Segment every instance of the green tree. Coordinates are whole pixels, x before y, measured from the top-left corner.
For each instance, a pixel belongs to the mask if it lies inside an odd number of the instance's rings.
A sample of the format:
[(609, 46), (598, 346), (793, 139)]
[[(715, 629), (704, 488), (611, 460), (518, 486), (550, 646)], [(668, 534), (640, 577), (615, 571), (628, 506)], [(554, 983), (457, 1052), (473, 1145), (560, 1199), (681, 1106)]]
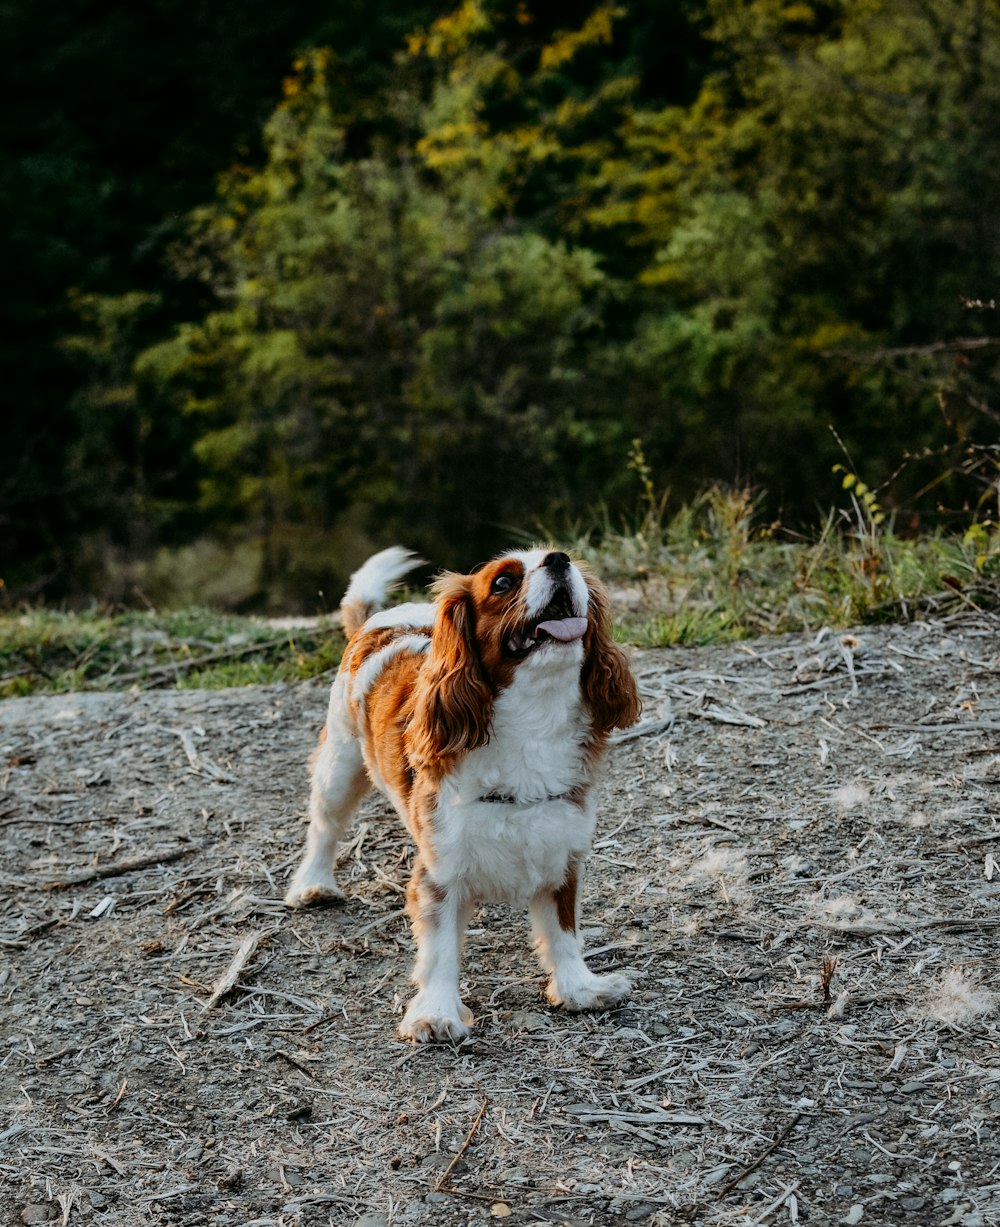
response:
[[(587, 377), (610, 288), (592, 252), (527, 226), (517, 218), (519, 196), (539, 161), (563, 159), (562, 144), (534, 118), (494, 133), (481, 118), (501, 87), (524, 100), (503, 58), (472, 45), (489, 20), (478, 6), (470, 6), (414, 42), (401, 70), (395, 104), (403, 140), (379, 141), (367, 157), (350, 157), (330, 98), (328, 53), (303, 57), (264, 133), (265, 162), (259, 171), (235, 170), (224, 182), (218, 203), (195, 214), (190, 239), (174, 256), (177, 273), (201, 275), (220, 306), (139, 356), (136, 369), (145, 397), (197, 421), (196, 453), (202, 465), (202, 508), (216, 526), (254, 533), (262, 542), (262, 583), (273, 591), (283, 574), (304, 586), (376, 541), (400, 536), (447, 562), (466, 561), (546, 513), (582, 509), (573, 452), (587, 450), (609, 426)], [(542, 51), (540, 72), (550, 74), (579, 48), (604, 37), (605, 24), (593, 22)], [(419, 81), (429, 58), (434, 78), (423, 96), (406, 81)]]
[[(591, 222), (627, 237), (645, 259), (639, 277), (646, 301), (631, 350), (635, 394), (662, 423), (649, 453), (663, 464), (682, 460), (695, 471), (751, 477), (796, 508), (822, 488), (836, 454), (830, 423), (879, 480), (897, 467), (904, 453), (939, 448), (948, 439), (940, 405), (963, 441), (988, 424), (977, 409), (996, 395), (998, 348), (937, 345), (944, 338), (980, 335), (996, 318), (969, 315), (962, 302), (990, 297), (1000, 271), (1000, 167), (994, 118), (1000, 101), (1000, 8), (986, 0), (846, 0), (822, 6), (758, 0), (736, 5), (710, 0), (716, 64), (691, 106), (635, 111), (622, 129), (623, 152), (607, 175), (608, 190), (592, 199)], [(902, 501), (925, 479), (916, 467), (895, 488)]]
[[(327, 42), (338, 49), (338, 70), (331, 88), (335, 103), (358, 147), (367, 141), (374, 102), (392, 77), (392, 58), (407, 31), (447, 6), (430, 0), (388, 4), (305, 0), (282, 6), (266, 0), (216, 0), (207, 6), (164, 0), (97, 8), (86, 0), (62, 0), (57, 6), (10, 0), (0, 8), (0, 35), (7, 97), (0, 116), (0, 226), (4, 235), (4, 288), (0, 300), (0, 366), (4, 373), (3, 447), (0, 451), (0, 572), (10, 591), (58, 594), (93, 581), (93, 569), (78, 574), (80, 537), (131, 550), (166, 528), (160, 507), (145, 526), (113, 512), (99, 476), (81, 500), (79, 456), (88, 454), (92, 474), (113, 474), (114, 486), (135, 471), (132, 434), (102, 430), (108, 416), (101, 381), (116, 385), (105, 355), (111, 297), (156, 293), (161, 299), (136, 331), (123, 319), (119, 341), (140, 346), (205, 304), (202, 288), (164, 274), (163, 251), (180, 233), (186, 212), (210, 196), (218, 170), (237, 158), (256, 160), (261, 126), (280, 96), (280, 80), (297, 48)], [(152, 421), (147, 429), (153, 456), (165, 470), (146, 472), (156, 504), (190, 497), (176, 477), (187, 466), (169, 451), (184, 444), (171, 421)], [(91, 332), (92, 361), (81, 349), (84, 328)], [(103, 324), (92, 308), (100, 297), (108, 302)], [(132, 508), (152, 505), (138, 489)], [(93, 449), (100, 438), (109, 450), (98, 456)], [(183, 515), (174, 532), (187, 530)], [(79, 317), (73, 304), (87, 304)]]

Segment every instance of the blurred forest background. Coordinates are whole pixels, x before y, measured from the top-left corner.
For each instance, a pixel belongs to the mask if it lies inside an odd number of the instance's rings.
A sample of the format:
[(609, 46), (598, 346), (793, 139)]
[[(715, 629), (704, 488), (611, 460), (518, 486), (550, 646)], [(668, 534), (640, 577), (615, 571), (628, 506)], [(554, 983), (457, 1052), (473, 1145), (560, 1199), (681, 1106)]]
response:
[(642, 487), (668, 490), (675, 508), (715, 480), (763, 490), (762, 515), (807, 532), (836, 498), (843, 466), (872, 486), (900, 532), (923, 532), (995, 517), (1000, 363), (1000, 4), (995, 0), (634, 0), (618, 3), (361, 0), (149, 0), (131, 5), (7, 0), (0, 16), (10, 98), (4, 108), (0, 199), (7, 283), (0, 300), (4, 413), (0, 471), (0, 568), (7, 600), (210, 601), (236, 610), (335, 606), (341, 583), (369, 550), (400, 540), (441, 564), (467, 567), (522, 534), (586, 532), (634, 513)]

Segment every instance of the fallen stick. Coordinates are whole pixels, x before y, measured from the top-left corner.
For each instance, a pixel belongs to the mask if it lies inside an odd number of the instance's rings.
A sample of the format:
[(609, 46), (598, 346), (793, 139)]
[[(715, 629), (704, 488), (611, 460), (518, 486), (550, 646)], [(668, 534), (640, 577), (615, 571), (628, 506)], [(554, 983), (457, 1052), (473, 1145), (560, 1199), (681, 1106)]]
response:
[(255, 931), (248, 935), (241, 944), (227, 970), (216, 982), (208, 999), (204, 1004), (205, 1011), (211, 1009), (236, 986), (243, 970), (263, 941), (271, 936), (271, 931)]
[(113, 862), (103, 866), (96, 867), (92, 870), (63, 879), (44, 883), (43, 888), (47, 890), (62, 890), (70, 887), (102, 880), (157, 865), (172, 863), (200, 849), (197, 845), (150, 854), (124, 861)]
[(489, 1104), (489, 1098), (485, 1096), (482, 1105), (467, 1135), (459, 1149), (450, 1162), (435, 1186), (435, 1192), (448, 1191), (445, 1186), (452, 1172), (470, 1144), (481, 1122)]
[(720, 1190), (718, 1196), (723, 1197), (734, 1190), (745, 1178), (753, 1172), (783, 1143), (801, 1118), (801, 1112), (796, 1112), (783, 1128), (771, 1144), (750, 1164), (735, 1177), (728, 1181)]

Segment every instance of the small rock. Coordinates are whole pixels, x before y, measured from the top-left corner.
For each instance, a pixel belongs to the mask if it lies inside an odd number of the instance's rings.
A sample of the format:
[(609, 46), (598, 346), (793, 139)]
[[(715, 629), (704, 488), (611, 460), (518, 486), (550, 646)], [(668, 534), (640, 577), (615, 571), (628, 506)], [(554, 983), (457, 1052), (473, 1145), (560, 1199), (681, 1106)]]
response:
[(510, 1021), (513, 1028), (530, 1032), (539, 1031), (551, 1027), (552, 1023), (548, 1016), (537, 1011), (519, 1010), (512, 1013)]
[(48, 1204), (28, 1204), (21, 1212), (20, 1221), (24, 1224), (35, 1224), (51, 1222), (60, 1217), (58, 1209)]
[(903, 1198), (900, 1203), (903, 1209), (910, 1211), (922, 1209), (926, 1203), (924, 1197), (918, 1196)]
[(658, 1207), (651, 1203), (642, 1203), (625, 1212), (625, 1222), (639, 1222), (648, 1219), (656, 1212)]

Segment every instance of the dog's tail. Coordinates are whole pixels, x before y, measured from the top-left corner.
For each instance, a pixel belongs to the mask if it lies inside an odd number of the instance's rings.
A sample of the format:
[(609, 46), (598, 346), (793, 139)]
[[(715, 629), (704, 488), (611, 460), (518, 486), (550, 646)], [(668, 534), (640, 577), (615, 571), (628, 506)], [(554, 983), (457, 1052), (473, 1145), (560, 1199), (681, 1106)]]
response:
[(350, 638), (372, 614), (384, 607), (386, 595), (398, 586), (398, 582), (405, 574), (425, 561), (402, 546), (392, 546), (370, 557), (351, 577), (340, 607), (345, 633)]

